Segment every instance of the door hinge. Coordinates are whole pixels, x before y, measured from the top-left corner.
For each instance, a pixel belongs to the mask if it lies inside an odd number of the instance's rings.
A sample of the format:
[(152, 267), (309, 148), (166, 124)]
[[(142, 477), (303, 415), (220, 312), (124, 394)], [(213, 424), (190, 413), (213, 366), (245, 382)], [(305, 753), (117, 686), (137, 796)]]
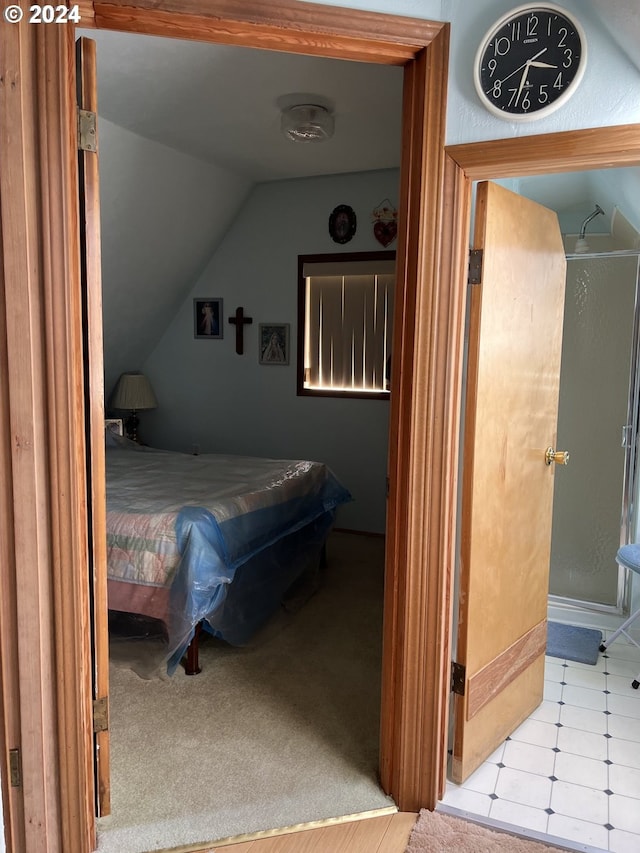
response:
[(93, 701), (93, 729), (94, 733), (107, 731), (109, 727), (108, 712), (108, 697), (103, 697)]
[(9, 750), (10, 786), (17, 788), (22, 786), (22, 779), (21, 756), (19, 747)]
[(96, 113), (78, 108), (78, 149), (84, 151), (97, 152)]
[(469, 255), (468, 284), (473, 285), (477, 285), (481, 284), (482, 278), (482, 271), (483, 249), (471, 249)]
[(452, 661), (451, 672), (451, 691), (457, 695), (464, 696), (465, 690), (466, 668), (465, 666)]

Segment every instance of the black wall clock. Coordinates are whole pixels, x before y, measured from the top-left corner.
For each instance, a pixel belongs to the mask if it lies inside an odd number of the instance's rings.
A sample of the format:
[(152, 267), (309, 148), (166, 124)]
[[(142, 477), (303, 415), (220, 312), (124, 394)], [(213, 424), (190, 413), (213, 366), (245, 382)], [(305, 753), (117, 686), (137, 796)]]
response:
[(530, 121), (547, 115), (565, 103), (580, 83), (586, 66), (587, 48), (584, 30), (578, 21), (563, 9), (551, 4), (528, 4), (513, 9), (497, 21), (486, 34), (479, 47), (475, 58), (474, 79), (477, 92), (483, 104), (492, 114), (511, 121)]

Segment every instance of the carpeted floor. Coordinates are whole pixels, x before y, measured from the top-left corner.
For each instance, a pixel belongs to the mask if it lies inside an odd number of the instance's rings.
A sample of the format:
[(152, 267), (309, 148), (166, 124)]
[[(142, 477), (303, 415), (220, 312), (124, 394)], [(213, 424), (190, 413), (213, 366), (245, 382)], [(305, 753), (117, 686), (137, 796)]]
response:
[(504, 832), (500, 832), (450, 815), (422, 810), (410, 837), (406, 853), (557, 853), (560, 848), (552, 847), (534, 840), (523, 838)]
[(329, 564), (318, 592), (295, 612), (281, 612), (249, 647), (237, 650), (210, 638), (202, 644), (200, 676), (186, 677), (181, 669), (170, 679), (153, 673), (140, 651), (141, 644), (112, 642), (111, 705), (112, 815), (99, 820), (99, 853), (133, 853), (214, 840), (228, 836), (394, 806), (377, 783), (380, 693), (383, 539), (333, 533), (329, 543)]

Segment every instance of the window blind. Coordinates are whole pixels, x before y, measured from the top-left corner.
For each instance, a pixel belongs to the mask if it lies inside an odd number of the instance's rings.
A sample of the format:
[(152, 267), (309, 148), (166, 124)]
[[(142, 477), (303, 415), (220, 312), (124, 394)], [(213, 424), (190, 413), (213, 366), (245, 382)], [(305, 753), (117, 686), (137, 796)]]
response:
[(305, 284), (305, 388), (368, 392), (388, 391), (388, 364), (390, 350), (395, 265), (393, 261), (379, 261), (374, 265), (364, 262), (356, 272), (349, 263), (349, 275), (340, 274), (338, 265), (309, 264), (304, 266)]

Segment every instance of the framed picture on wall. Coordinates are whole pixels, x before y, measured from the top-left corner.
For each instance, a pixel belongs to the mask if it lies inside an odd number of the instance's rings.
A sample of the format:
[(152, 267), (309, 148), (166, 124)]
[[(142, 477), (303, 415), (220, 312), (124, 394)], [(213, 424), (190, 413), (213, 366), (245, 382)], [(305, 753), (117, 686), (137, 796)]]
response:
[(289, 324), (283, 323), (264, 323), (259, 325), (259, 363), (266, 365), (285, 365), (289, 364)]
[(198, 297), (193, 299), (194, 313), (194, 337), (198, 339), (222, 339), (223, 335), (223, 300), (219, 298)]
[(105, 418), (105, 428), (110, 431), (120, 436), (124, 436), (123, 423), (123, 419), (119, 418)]

